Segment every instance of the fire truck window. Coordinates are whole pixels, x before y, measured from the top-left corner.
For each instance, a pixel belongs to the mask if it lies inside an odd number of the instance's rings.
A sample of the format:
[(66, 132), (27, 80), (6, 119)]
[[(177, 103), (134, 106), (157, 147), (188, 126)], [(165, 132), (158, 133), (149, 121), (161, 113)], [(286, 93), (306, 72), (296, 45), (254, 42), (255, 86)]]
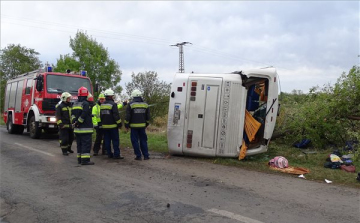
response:
[(4, 111), (8, 110), (9, 105), (9, 101), (11, 86), (11, 84), (7, 84), (6, 92), (6, 96), (5, 101)]
[(18, 82), (13, 82), (11, 85), (10, 95), (9, 100), (9, 108), (14, 108), (15, 106), (16, 93), (17, 87)]
[(87, 89), (91, 89), (90, 82), (88, 79), (81, 78), (69, 76), (68, 76), (47, 75), (46, 88), (49, 94), (50, 93), (63, 93), (61, 92), (77, 93), (78, 89), (83, 86), (87, 88)]
[(30, 94), (32, 86), (33, 86), (33, 80), (31, 79), (27, 79), (26, 87), (25, 92), (26, 95)]

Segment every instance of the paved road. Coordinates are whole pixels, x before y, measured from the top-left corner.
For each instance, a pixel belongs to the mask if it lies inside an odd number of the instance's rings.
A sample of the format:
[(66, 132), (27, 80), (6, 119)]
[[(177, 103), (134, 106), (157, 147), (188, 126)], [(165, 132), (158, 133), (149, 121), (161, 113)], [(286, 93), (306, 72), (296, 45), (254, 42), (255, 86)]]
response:
[(360, 207), (359, 190), (339, 187), (332, 185), (307, 181), (300, 178), (266, 174), (213, 164), (186, 157), (175, 157), (167, 158), (160, 154), (152, 154), (152, 159), (147, 161), (135, 161), (131, 149), (123, 149), (124, 160), (110, 160), (103, 156), (93, 158), (94, 166), (77, 166), (76, 155), (62, 156), (56, 136), (38, 140), (30, 139), (28, 135), (9, 135), (4, 128), (0, 128), (1, 146), (1, 190), (0, 194), (1, 214), (1, 222), (104, 222), (108, 223), (117, 222), (218, 222), (233, 223), (238, 222), (251, 223), (274, 222), (279, 223), (300, 222), (307, 223), (311, 222), (322, 223), (360, 222)]

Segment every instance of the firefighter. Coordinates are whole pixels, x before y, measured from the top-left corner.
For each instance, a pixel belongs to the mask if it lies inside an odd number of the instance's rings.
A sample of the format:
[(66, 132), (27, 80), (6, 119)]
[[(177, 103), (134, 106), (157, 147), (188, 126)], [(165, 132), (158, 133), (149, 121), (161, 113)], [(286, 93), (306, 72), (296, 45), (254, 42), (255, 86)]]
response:
[(63, 92), (61, 96), (61, 103), (56, 105), (56, 116), (57, 124), (59, 127), (59, 137), (60, 145), (62, 152), (62, 154), (67, 156), (69, 151), (69, 153), (74, 153), (74, 152), (71, 148), (74, 137), (74, 134), (71, 123), (71, 104), (70, 102), (71, 98), (71, 94), (67, 92)]
[(94, 154), (93, 155), (93, 156), (97, 156), (100, 150), (100, 146), (102, 143), (102, 155), (105, 155), (105, 148), (103, 140), (103, 138), (102, 123), (100, 117), (100, 105), (105, 102), (105, 98), (104, 94), (101, 93), (98, 98), (98, 100), (97, 102), (92, 109), (92, 119), (93, 125), (96, 131), (96, 137), (93, 149)]
[[(146, 128), (149, 124), (150, 116), (150, 112), (149, 107), (147, 103), (143, 101), (141, 92), (137, 89), (134, 89), (131, 94), (132, 100), (127, 107), (126, 112), (125, 126), (127, 131), (130, 127), (131, 131), (131, 142), (134, 150), (135, 156), (136, 154), (135, 160), (142, 160), (142, 155), (145, 161), (149, 159), (148, 147), (147, 142)], [(140, 149), (139, 146), (139, 140), (140, 142)]]
[(74, 103), (72, 110), (72, 122), (75, 126), (74, 131), (76, 136), (77, 146), (77, 153), (78, 163), (82, 165), (92, 165), (95, 163), (90, 161), (90, 154), (92, 138), (93, 128), (91, 113), (89, 101), (88, 103), (87, 98), (89, 93), (86, 87), (80, 87), (78, 90), (78, 101)]
[[(106, 101), (100, 105), (101, 112), (100, 110), (100, 117), (102, 125), (104, 136), (104, 142), (108, 157), (116, 159), (125, 159), (120, 155), (119, 138), (119, 132), (118, 128), (122, 128), (122, 125), (118, 110), (117, 105), (114, 101), (114, 90), (109, 89), (104, 92)], [(112, 143), (114, 152), (111, 151), (111, 141)]]

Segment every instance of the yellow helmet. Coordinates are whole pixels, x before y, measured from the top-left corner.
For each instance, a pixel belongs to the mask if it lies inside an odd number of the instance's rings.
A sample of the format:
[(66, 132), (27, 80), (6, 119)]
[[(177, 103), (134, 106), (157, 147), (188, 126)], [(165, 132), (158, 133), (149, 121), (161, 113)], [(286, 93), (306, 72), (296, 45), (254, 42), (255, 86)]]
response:
[(105, 96), (102, 92), (100, 95), (99, 93), (98, 99), (105, 99)]
[(67, 100), (67, 98), (71, 97), (71, 94), (67, 92), (63, 92), (61, 96), (61, 101), (66, 102)]

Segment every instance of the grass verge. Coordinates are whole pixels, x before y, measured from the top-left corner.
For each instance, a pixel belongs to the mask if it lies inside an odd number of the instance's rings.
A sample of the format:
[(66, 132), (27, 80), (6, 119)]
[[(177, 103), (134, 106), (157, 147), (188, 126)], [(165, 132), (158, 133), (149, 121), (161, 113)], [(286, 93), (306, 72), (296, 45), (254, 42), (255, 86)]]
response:
[[(240, 161), (234, 158), (195, 158), (201, 160), (202, 160), (216, 164), (240, 167), (238, 168), (276, 174), (286, 175), (290, 177), (296, 177), (298, 176), (279, 172), (270, 169), (267, 164), (269, 160), (276, 156), (283, 156), (287, 158), (290, 166), (306, 168), (310, 170), (310, 173), (305, 175), (307, 180), (316, 181), (325, 183), (325, 179), (333, 181), (333, 184), (360, 188), (360, 182), (356, 181), (357, 173), (349, 173), (339, 169), (334, 169), (324, 168), (324, 164), (326, 159), (332, 151), (331, 149), (325, 150), (318, 150), (314, 149), (308, 150), (303, 150), (295, 148), (290, 145), (278, 140), (271, 142), (267, 153), (246, 157), (245, 160)], [(164, 153), (168, 153), (167, 140), (166, 131), (154, 132), (147, 131), (149, 150)], [(121, 131), (120, 138), (121, 146), (131, 147), (130, 132)], [(353, 163), (356, 166), (357, 172), (360, 172), (360, 160)]]

